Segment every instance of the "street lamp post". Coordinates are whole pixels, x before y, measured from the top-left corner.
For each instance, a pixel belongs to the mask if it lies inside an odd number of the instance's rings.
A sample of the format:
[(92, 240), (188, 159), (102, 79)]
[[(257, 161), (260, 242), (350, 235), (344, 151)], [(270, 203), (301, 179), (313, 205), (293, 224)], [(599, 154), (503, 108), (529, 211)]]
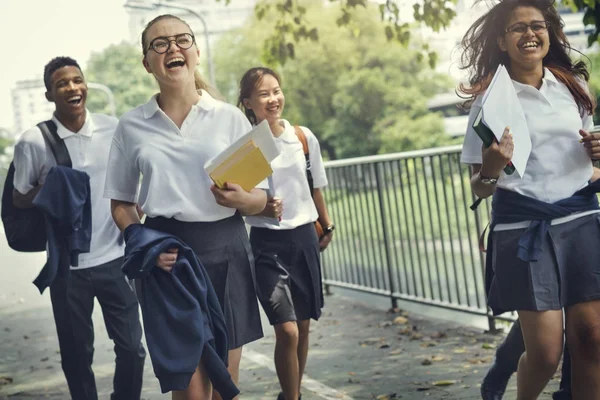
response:
[(116, 106), (113, 93), (111, 89), (105, 85), (97, 83), (92, 82), (88, 82), (87, 84), (88, 88), (95, 89), (99, 90), (103, 92), (107, 95), (110, 108), (111, 114), (113, 117), (117, 117), (116, 110)]
[(169, 2), (170, 3), (154, 2), (149, 4), (153, 7), (149, 7), (143, 4), (128, 3), (124, 4), (126, 8), (139, 9), (151, 10), (159, 8), (168, 8), (181, 10), (185, 11), (199, 19), (203, 26), (207, 60), (209, 77), (210, 81), (213, 86), (216, 86), (214, 66), (210, 51), (210, 46), (208, 26), (204, 17), (201, 13), (185, 5)]

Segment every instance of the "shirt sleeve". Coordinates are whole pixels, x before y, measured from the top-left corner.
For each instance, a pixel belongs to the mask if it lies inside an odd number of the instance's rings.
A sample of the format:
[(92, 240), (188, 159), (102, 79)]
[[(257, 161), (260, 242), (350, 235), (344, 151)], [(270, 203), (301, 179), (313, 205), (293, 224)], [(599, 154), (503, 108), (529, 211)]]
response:
[(301, 127), (307, 139), (309, 151), (310, 168), (313, 179), (313, 186), (315, 189), (324, 187), (328, 185), (328, 182), (324, 165), (321, 154), (320, 145), (316, 137), (311, 130), (305, 127)]
[(108, 162), (104, 192), (104, 197), (106, 198), (134, 203), (137, 202), (137, 198), (140, 173), (132, 161), (132, 156), (125, 151), (122, 139), (123, 126), (119, 123), (112, 141)]
[(473, 127), (473, 123), (482, 107), (480, 98), (477, 98), (471, 107), (469, 115), (467, 128), (463, 144), (460, 162), (466, 164), (482, 164), (482, 149), (483, 143), (480, 137), (478, 136)]
[(42, 135), (37, 127), (25, 132), (16, 144), (14, 148), (14, 158), (13, 162), (15, 169), (15, 174), (13, 180), (14, 187), (20, 194), (26, 194), (39, 184), (42, 184), (45, 176), (44, 171), (46, 159), (46, 149), (44, 140)]

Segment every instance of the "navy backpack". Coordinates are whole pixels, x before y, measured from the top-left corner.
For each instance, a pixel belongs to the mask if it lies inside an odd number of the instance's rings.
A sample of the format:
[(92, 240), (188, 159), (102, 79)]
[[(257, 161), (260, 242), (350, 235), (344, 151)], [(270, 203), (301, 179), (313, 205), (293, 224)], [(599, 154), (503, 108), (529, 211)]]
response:
[[(44, 217), (41, 211), (35, 207), (29, 208), (18, 208), (13, 204), (14, 176), (15, 170), (13, 161), (11, 161), (4, 185), (1, 203), (1, 217), (9, 247), (20, 252), (36, 252), (45, 251), (47, 241)], [(51, 150), (55, 158), (58, 165), (72, 167), (72, 163), (64, 141), (58, 136), (56, 124), (51, 120), (36, 124), (41, 131), (47, 145)]]

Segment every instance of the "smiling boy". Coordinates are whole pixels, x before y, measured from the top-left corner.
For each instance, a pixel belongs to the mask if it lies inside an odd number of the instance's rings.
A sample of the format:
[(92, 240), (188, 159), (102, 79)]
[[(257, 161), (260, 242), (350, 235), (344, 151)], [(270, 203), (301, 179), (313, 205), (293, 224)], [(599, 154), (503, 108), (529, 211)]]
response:
[[(110, 147), (118, 120), (112, 117), (90, 113), (85, 107), (87, 95), (87, 86), (81, 69), (76, 61), (67, 57), (56, 57), (45, 66), (44, 79), (47, 100), (55, 104), (55, 110), (52, 120), (57, 126), (57, 134), (64, 142), (71, 158), (73, 168), (87, 173), (90, 177), (92, 222), (90, 252), (79, 255), (78, 267), (71, 266), (70, 277), (56, 278), (50, 286), (51, 299), (58, 336), (63, 370), (73, 399), (82, 400), (94, 400), (98, 398), (92, 366), (94, 334), (92, 315), (95, 297), (101, 306), (108, 335), (115, 343), (116, 364), (112, 400), (134, 400), (140, 398), (145, 352), (141, 342), (142, 333), (138, 311), (138, 304), (135, 293), (120, 269), (124, 250), (119, 231), (112, 219), (109, 200), (103, 198), (102, 191), (104, 184)], [(25, 132), (15, 146), (14, 163), (15, 168), (13, 200), (15, 206), (22, 208), (32, 207), (32, 202), (44, 183), (49, 170), (57, 163), (37, 126)]]

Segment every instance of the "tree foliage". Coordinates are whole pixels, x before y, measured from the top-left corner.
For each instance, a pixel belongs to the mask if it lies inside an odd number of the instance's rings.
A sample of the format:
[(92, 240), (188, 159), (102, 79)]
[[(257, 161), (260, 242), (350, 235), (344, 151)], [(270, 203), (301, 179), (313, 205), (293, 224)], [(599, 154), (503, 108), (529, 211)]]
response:
[[(427, 98), (452, 87), (451, 81), (445, 76), (433, 72), (417, 50), (407, 48), (399, 43), (388, 41), (382, 33), (379, 11), (373, 5), (351, 15), (353, 23), (340, 29), (336, 24), (340, 11), (340, 6), (323, 6), (321, 2), (311, 2), (304, 11), (304, 17), (319, 26), (320, 41), (300, 41), (295, 48), (295, 57), (277, 68), (282, 76), (287, 105), (283, 116), (291, 122), (307, 126), (317, 134), (326, 155), (333, 159), (423, 148), (447, 144), (450, 140), (443, 131), (442, 119), (439, 115), (429, 113), (426, 106)], [(215, 62), (217, 73), (217, 86), (230, 101), (234, 102), (237, 98), (239, 79), (248, 68), (275, 62), (262, 48), (262, 44), (269, 36), (276, 19), (266, 15), (261, 18), (254, 18), (243, 27), (224, 35), (217, 44)]]
[[(310, 2), (305, 0), (261, 0), (256, 4), (255, 13), (257, 19), (263, 21), (270, 19), (275, 21), (268, 34), (263, 41), (263, 53), (269, 57), (266, 61), (270, 64), (284, 64), (289, 60), (295, 58), (297, 51), (297, 45), (304, 40), (316, 43), (323, 32), (323, 27), (317, 23), (314, 18), (308, 16), (307, 10), (310, 6)], [(407, 46), (411, 39), (411, 23), (402, 18), (401, 14), (408, 12), (416, 23), (422, 23), (437, 32), (448, 26), (455, 15), (454, 6), (457, 0), (422, 0), (408, 5), (402, 0), (384, 0), (378, 5), (380, 24), (383, 28), (382, 32), (389, 41), (395, 41)], [(367, 9), (372, 3), (367, 0), (330, 0), (330, 4), (337, 6), (334, 22), (338, 27), (356, 27), (358, 13)], [(431, 64), (435, 63), (435, 54), (423, 46), (422, 51), (428, 57)], [(223, 0), (227, 5), (232, 0)]]
[[(111, 45), (101, 51), (91, 55), (84, 73), (87, 81), (100, 83), (109, 87), (113, 93), (115, 99), (117, 115), (118, 116), (131, 109), (147, 102), (152, 95), (158, 91), (157, 86), (152, 75), (147, 73), (141, 64), (141, 50), (136, 46), (126, 42)], [(94, 112), (109, 113), (109, 108), (107, 97), (100, 91), (90, 89), (87, 104), (89, 109)]]
[(600, 29), (600, 5), (597, 0), (562, 0), (563, 5), (570, 6), (573, 10), (584, 11), (583, 22), (585, 26), (594, 26), (595, 30), (588, 35), (588, 45), (590, 46), (599, 41)]

